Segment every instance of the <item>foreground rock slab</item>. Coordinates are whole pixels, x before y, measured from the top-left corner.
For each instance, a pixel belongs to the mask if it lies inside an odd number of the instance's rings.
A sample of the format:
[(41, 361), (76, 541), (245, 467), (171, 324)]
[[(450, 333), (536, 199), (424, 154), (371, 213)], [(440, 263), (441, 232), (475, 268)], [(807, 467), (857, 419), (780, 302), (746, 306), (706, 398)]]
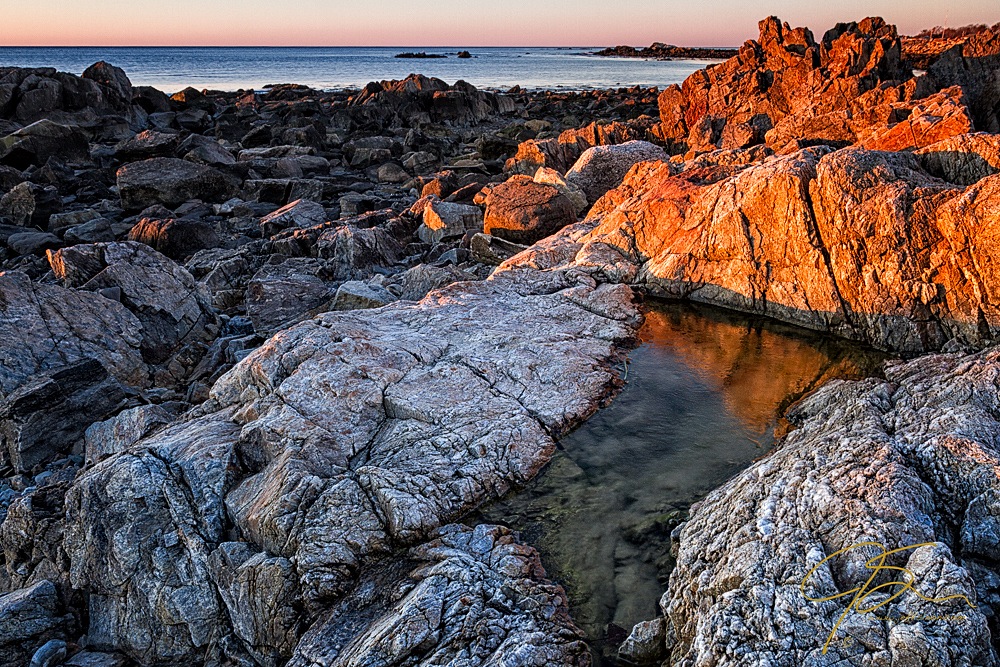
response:
[[(211, 399), (194, 414), (84, 471), (67, 494), (66, 546), (73, 588), (90, 593), (90, 639), (98, 648), (122, 650), (145, 663), (181, 664), (211, 650), (287, 659), (296, 633), (357, 588), (357, 580), (395, 558), (393, 554), (431, 538), (439, 527), (532, 478), (554, 453), (554, 438), (592, 414), (615, 391), (620, 379), (612, 365), (633, 339), (639, 319), (628, 287), (598, 286), (582, 273), (505, 271), (484, 282), (456, 283), (431, 293), (420, 302), (397, 302), (376, 310), (327, 313), (278, 333), (214, 384)], [(542, 622), (551, 604), (517, 618), (502, 613), (513, 644), (530, 616)], [(539, 635), (538, 655), (578, 655), (574, 642), (554, 647)], [(263, 627), (254, 620), (262, 608), (277, 625)]]
[[(457, 667), (474, 667), (485, 664), (590, 666), (590, 653), (566, 612), (567, 602), (561, 588), (538, 578), (544, 573), (536, 551), (518, 544), (508, 529), (480, 524), (474, 529), (454, 525), (443, 527), (438, 538), (409, 552), (408, 557), (417, 568), (400, 578), (390, 570), (363, 582), (356, 592), (325, 615), (302, 639), (288, 667), (307, 667), (318, 664), (342, 667), (371, 664), (453, 665)], [(361, 626), (364, 630), (353, 637), (345, 633), (345, 628)]]

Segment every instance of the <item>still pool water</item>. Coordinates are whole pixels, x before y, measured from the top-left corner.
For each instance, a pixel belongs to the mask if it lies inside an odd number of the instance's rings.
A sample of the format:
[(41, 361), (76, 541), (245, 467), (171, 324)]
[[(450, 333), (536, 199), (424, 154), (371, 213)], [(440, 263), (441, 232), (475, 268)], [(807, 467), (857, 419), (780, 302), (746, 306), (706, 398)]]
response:
[(505, 524), (519, 530), (524, 540), (539, 550), (548, 574), (566, 587), (573, 616), (596, 648), (611, 651), (636, 622), (654, 618), (673, 563), (669, 555), (669, 533), (692, 504), (770, 450), (786, 407), (831, 378), (862, 378), (877, 374), (886, 357), (868, 348), (765, 320), (687, 304), (651, 302), (639, 345), (629, 356), (626, 386), (614, 402), (561, 441), (558, 455), (528, 488), (483, 510), (475, 520)]

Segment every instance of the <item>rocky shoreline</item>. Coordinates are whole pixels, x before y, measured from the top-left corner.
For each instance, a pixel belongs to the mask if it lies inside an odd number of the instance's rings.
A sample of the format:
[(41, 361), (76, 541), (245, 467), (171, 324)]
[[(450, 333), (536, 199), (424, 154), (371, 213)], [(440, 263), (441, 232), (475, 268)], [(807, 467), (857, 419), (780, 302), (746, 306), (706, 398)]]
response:
[[(838, 25), (819, 39), (770, 17), (735, 56), (668, 88), (568, 93), (489, 92), (416, 75), (351, 91), (320, 92), (292, 84), (235, 93), (133, 87), (124, 71), (102, 62), (80, 75), (0, 67), (0, 562), (0, 663), (15, 665), (179, 665), (592, 664), (561, 587), (547, 579), (537, 555), (503, 527), (454, 523), (535, 477), (564, 435), (613, 398), (642, 317), (635, 292), (715, 304), (850, 338), (915, 359), (887, 368), (885, 380), (831, 383), (790, 411), (795, 428), (769, 455), (709, 496), (675, 533), (677, 562), (659, 619), (635, 627), (621, 657), (638, 664), (993, 664), (996, 660), (996, 424), (996, 351), (998, 316), (992, 246), (1000, 200), (1000, 36), (987, 30), (944, 52), (915, 78), (894, 28), (877, 19)], [(877, 539), (892, 548), (933, 541), (901, 559), (927, 589), (965, 595), (972, 603), (960, 631), (905, 595), (889, 607), (906, 623), (854, 615), (834, 653), (820, 650), (846, 599), (809, 606), (798, 586), (810, 567), (850, 544)], [(855, 561), (823, 571), (814, 593), (847, 590), (866, 570)]]

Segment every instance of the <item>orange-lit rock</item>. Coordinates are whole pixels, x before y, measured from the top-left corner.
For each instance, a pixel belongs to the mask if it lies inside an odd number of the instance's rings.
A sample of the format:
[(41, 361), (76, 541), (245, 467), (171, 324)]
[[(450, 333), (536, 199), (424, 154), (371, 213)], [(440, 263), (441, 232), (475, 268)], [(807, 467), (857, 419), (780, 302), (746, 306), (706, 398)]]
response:
[(857, 339), (886, 349), (910, 353), (938, 349), (952, 339), (975, 345), (985, 345), (1000, 332), (1000, 313), (994, 305), (1000, 286), (996, 272), (988, 269), (1000, 238), (994, 241), (995, 212), (1000, 206), (1000, 176), (988, 176), (964, 191), (925, 172), (917, 155), (850, 148), (838, 151), (817, 147), (743, 166), (705, 166), (680, 172), (670, 163), (636, 165), (619, 188), (610, 192), (595, 205), (587, 220), (508, 261), (505, 266), (525, 265), (543, 268), (570, 264), (608, 280), (641, 286), (658, 295), (711, 303)]

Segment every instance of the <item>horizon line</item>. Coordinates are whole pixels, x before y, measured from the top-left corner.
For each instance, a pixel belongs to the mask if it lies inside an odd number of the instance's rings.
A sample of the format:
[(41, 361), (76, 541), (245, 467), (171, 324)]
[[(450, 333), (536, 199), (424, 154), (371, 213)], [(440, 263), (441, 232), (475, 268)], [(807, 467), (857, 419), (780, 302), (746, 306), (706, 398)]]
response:
[[(454, 49), (458, 50), (480, 48), (523, 48), (568, 49), (614, 48), (620, 46), (631, 46), (637, 48), (647, 48), (653, 44), (643, 45), (620, 43), (609, 45), (522, 45), (518, 44), (508, 45), (406, 45), (402, 44), (388, 45), (357, 45), (345, 44), (332, 45), (268, 44), (95, 44), (79, 45), (57, 44), (0, 45), (0, 49), (11, 48), (177, 48), (342, 48), (378, 48), (395, 49), (408, 48), (437, 49)], [(672, 47), (696, 49), (700, 48), (739, 49), (741, 45), (692, 45), (668, 44)], [(666, 42), (653, 42), (666, 44)]]

